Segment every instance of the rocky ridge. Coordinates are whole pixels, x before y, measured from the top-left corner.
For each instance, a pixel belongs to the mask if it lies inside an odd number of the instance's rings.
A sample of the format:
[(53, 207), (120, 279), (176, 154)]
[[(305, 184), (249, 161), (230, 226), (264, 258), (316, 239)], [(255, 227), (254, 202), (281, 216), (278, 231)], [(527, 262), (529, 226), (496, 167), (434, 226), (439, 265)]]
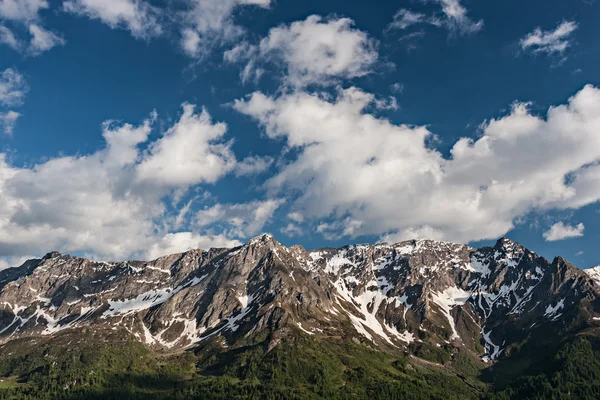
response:
[(271, 348), (283, 338), (295, 334), (323, 337), (345, 337), (384, 349), (400, 349), (411, 352), (422, 346), (449, 346), (465, 348), (486, 360), (495, 360), (537, 330), (561, 332), (600, 328), (600, 307), (597, 303), (600, 268), (583, 272), (560, 257), (549, 261), (505, 237), (492, 247), (474, 248), (466, 245), (426, 240), (415, 240), (392, 244), (359, 245), (309, 251), (299, 246), (285, 247), (269, 235), (262, 235), (239, 247), (228, 249), (195, 250), (163, 257), (153, 261), (99, 262), (52, 252), (40, 259), (30, 260), (19, 267), (0, 271), (0, 343), (23, 337), (50, 336), (72, 329), (124, 329), (140, 341), (158, 350), (177, 351), (213, 339), (226, 346), (253, 336), (267, 337)]

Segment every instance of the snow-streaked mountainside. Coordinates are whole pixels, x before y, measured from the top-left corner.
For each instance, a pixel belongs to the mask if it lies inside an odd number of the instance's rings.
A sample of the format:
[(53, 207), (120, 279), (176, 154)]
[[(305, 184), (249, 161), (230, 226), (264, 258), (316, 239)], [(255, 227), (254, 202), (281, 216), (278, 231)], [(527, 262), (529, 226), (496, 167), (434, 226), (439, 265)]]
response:
[(207, 340), (216, 340), (223, 346), (231, 345), (241, 338), (268, 333), (270, 347), (274, 347), (285, 337), (292, 334), (349, 338), (386, 349), (413, 350), (422, 346), (460, 346), (477, 354), (485, 360), (496, 360), (511, 344), (522, 342), (533, 330), (573, 331), (600, 327), (600, 309), (597, 305), (600, 268), (583, 272), (558, 256), (551, 262), (503, 237), (493, 247), (473, 248), (466, 245), (426, 240), (407, 241), (395, 244), (358, 245), (310, 251), (298, 246), (285, 247), (269, 235), (262, 235), (239, 247), (228, 249), (195, 250), (163, 257), (153, 261), (97, 262), (52, 252), (41, 259), (29, 260), (19, 267), (0, 271), (0, 342), (23, 337), (49, 336), (71, 329), (126, 330), (140, 341), (158, 350), (171, 351), (189, 347)]
[(584, 270), (591, 278), (600, 283), (600, 265), (598, 265), (598, 266)]

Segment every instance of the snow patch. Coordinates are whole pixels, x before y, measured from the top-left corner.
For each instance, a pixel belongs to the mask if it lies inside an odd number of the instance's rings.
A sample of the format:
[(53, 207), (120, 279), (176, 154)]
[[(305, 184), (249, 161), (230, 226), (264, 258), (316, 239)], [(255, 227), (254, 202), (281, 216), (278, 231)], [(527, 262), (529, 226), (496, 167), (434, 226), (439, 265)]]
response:
[(432, 292), (432, 301), (439, 306), (443, 313), (449, 321), (452, 332), (451, 340), (460, 338), (455, 327), (455, 322), (450, 312), (453, 307), (457, 305), (463, 305), (471, 297), (471, 293), (456, 287), (449, 287), (440, 293)]
[(502, 351), (499, 346), (493, 343), (490, 337), (492, 330), (491, 330), (486, 333), (483, 328), (481, 332), (483, 338), (485, 342), (485, 347), (487, 355), (483, 357), (483, 361), (487, 362), (491, 360), (495, 360), (501, 353)]
[(208, 274), (200, 277), (196, 277), (182, 285), (175, 288), (176, 289), (166, 288), (149, 291), (141, 294), (134, 298), (122, 300), (109, 300), (109, 309), (104, 312), (103, 316), (113, 316), (119, 314), (129, 314), (144, 310), (163, 303), (168, 300), (177, 293), (185, 288), (194, 286), (201, 282)]
[[(366, 327), (382, 338), (390, 344), (395, 345), (390, 335), (398, 339), (409, 343), (412, 337), (409, 332), (399, 333), (396, 328), (378, 320), (376, 315), (383, 301), (387, 304), (392, 300), (386, 295), (394, 286), (387, 281), (387, 278), (381, 276), (374, 280), (370, 281), (366, 286), (367, 288), (377, 286), (377, 290), (366, 290), (359, 295), (355, 296), (347, 286), (346, 282), (342, 279), (338, 279), (335, 283), (336, 288), (341, 297), (356, 308), (363, 317), (358, 317), (350, 311), (345, 310), (351, 321), (358, 333), (373, 341), (373, 336), (367, 331)], [(342, 305), (336, 297), (339, 306), (343, 309)]]
[(337, 275), (342, 266), (347, 265), (356, 265), (352, 261), (346, 258), (348, 251), (346, 250), (342, 250), (327, 261), (326, 266), (324, 272), (332, 274)]
[(545, 311), (544, 316), (550, 318), (556, 318), (560, 315), (556, 315), (557, 311), (564, 308), (564, 299), (561, 299), (555, 306), (549, 305), (547, 307)]
[(303, 328), (301, 322), (297, 322), (298, 327), (304, 332), (310, 335), (314, 335), (314, 332), (311, 332)]

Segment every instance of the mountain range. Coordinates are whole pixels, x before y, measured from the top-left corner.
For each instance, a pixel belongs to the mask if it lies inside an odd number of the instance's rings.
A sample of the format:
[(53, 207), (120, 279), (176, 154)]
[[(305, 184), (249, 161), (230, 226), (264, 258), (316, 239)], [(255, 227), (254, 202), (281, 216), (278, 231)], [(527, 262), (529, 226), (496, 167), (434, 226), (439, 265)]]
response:
[(0, 271), (0, 356), (0, 398), (182, 398), (600, 398), (600, 267), (582, 271), (559, 256), (551, 261), (504, 237), (492, 247), (473, 248), (467, 245), (428, 240), (414, 240), (391, 244), (355, 245), (310, 251), (298, 246), (286, 247), (267, 234), (252, 239), (240, 247), (189, 251), (149, 261), (103, 262), (52, 252), (17, 267)]

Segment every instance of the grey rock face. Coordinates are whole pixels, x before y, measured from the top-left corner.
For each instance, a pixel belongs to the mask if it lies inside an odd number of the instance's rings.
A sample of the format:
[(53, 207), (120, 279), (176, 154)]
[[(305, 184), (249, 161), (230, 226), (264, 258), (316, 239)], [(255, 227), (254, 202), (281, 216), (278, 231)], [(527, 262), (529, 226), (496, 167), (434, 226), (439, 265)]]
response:
[(225, 345), (254, 336), (269, 337), (273, 347), (284, 335), (295, 334), (355, 338), (384, 348), (414, 348), (420, 345), (465, 347), (488, 359), (496, 359), (513, 343), (523, 340), (534, 329), (569, 330), (600, 326), (599, 310), (594, 309), (598, 295), (596, 280), (600, 274), (586, 274), (559, 257), (551, 262), (507, 239), (500, 239), (494, 247), (474, 248), (465, 245), (425, 240), (408, 241), (395, 244), (359, 245), (308, 251), (299, 246), (285, 247), (269, 235), (262, 235), (237, 248), (198, 250), (162, 257), (154, 261), (96, 262), (53, 252), (38, 260), (31, 260), (16, 268), (0, 271), (0, 343), (26, 336), (52, 335), (64, 330), (80, 328), (125, 329), (149, 346), (168, 351), (189, 347), (208, 339), (220, 338)]

